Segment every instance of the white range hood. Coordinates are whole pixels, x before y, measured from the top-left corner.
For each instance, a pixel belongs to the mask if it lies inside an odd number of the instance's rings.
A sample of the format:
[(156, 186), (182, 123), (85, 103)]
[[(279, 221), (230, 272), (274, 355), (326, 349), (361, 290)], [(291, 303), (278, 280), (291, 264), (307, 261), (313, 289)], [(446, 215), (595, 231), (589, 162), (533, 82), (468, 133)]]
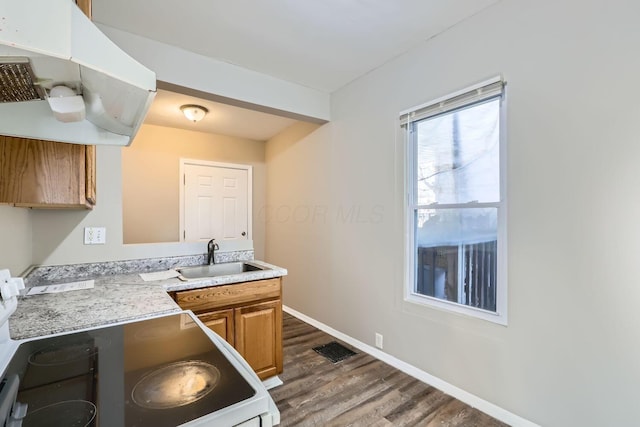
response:
[[(156, 86), (156, 75), (130, 57), (104, 35), (82, 12), (72, 0), (0, 0), (0, 135), (6, 135), (92, 145), (102, 144), (126, 146), (130, 144), (142, 122), (155, 96)], [(47, 98), (51, 88), (62, 85), (72, 89), (84, 104), (86, 119), (73, 122), (63, 122), (55, 118)], [(69, 116), (75, 119), (82, 116), (77, 114)]]

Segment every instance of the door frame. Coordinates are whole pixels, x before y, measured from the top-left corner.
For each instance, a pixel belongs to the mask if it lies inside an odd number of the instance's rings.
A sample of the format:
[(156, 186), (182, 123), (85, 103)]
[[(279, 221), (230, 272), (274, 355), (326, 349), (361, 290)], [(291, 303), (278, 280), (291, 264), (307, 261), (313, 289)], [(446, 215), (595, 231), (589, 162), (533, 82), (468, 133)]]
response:
[(253, 216), (252, 201), (253, 196), (252, 191), (252, 165), (228, 163), (194, 159), (180, 158), (179, 177), (179, 204), (180, 210), (179, 215), (180, 227), (179, 232), (180, 242), (185, 242), (185, 217), (184, 213), (185, 207), (185, 166), (189, 165), (200, 166), (214, 167), (232, 169), (247, 170), (247, 176), (247, 240), (252, 240), (252, 218)]

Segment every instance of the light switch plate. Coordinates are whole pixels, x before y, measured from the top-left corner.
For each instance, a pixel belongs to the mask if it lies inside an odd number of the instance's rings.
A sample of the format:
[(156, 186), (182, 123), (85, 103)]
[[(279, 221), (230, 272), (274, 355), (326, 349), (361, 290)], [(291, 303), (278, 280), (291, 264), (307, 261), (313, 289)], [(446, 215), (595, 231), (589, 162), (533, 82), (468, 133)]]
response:
[(106, 243), (106, 227), (84, 227), (84, 245), (97, 245)]

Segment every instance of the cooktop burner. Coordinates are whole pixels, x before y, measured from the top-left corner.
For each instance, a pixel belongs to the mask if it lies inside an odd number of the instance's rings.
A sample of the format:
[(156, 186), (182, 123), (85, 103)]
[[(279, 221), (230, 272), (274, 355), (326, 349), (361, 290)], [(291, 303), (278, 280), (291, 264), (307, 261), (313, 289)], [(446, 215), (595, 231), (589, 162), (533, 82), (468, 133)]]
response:
[(181, 313), (146, 320), (24, 342), (18, 347), (3, 376), (5, 384), (17, 376), (20, 380), (16, 401), (28, 405), (24, 426), (46, 426), (51, 425), (139, 427), (146, 426), (162, 427), (179, 425), (228, 407), (257, 395), (255, 390), (188, 313)]
[(202, 398), (211, 392), (217, 385), (221, 374), (216, 367), (208, 363), (200, 361), (182, 361), (167, 365), (152, 372), (144, 377), (134, 386), (132, 394), (133, 401), (141, 407), (152, 409), (160, 409), (173, 408), (189, 404)]
[(86, 427), (92, 425), (96, 416), (97, 408), (93, 403), (82, 400), (73, 400), (60, 402), (45, 406), (27, 414), (23, 421), (23, 427), (36, 426), (61, 426)]
[(70, 343), (66, 346), (62, 347), (55, 345), (37, 351), (31, 354), (28, 359), (29, 363), (36, 366), (54, 366), (77, 362), (83, 359), (88, 359), (97, 353), (98, 349), (91, 340), (86, 342)]

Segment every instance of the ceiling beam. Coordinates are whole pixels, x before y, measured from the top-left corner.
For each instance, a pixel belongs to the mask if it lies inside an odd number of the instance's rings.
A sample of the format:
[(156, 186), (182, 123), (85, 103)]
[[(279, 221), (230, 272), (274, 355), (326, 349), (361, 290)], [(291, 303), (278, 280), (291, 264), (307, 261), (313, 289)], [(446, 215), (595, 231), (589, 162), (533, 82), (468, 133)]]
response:
[(253, 109), (279, 115), (317, 123), (325, 123), (330, 120), (330, 94), (286, 81), (228, 63), (207, 57), (179, 48), (110, 27), (98, 24), (99, 28), (117, 45), (135, 59), (156, 73), (159, 87), (184, 93), (190, 91), (198, 97)]

